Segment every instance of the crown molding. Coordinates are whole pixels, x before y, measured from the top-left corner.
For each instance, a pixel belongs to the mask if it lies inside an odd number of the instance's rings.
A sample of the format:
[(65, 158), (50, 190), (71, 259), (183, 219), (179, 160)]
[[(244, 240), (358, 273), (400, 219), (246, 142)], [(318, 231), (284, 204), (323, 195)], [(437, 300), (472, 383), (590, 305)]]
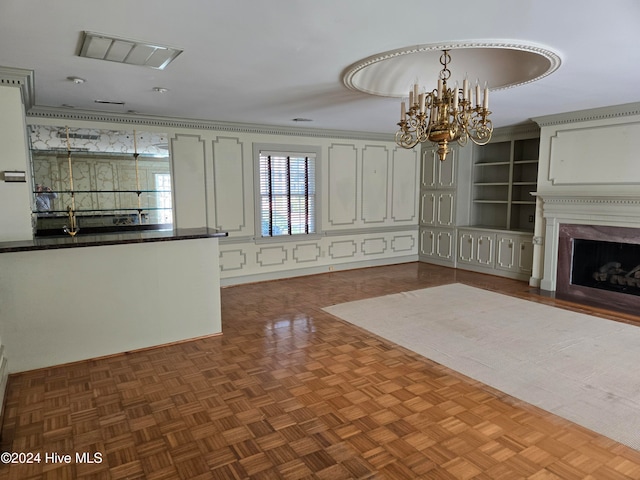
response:
[(540, 129), (539, 125), (533, 122), (522, 123), (514, 125), (495, 128), (493, 132), (491, 142), (501, 141), (515, 139), (540, 137)]
[(601, 120), (627, 116), (640, 115), (640, 102), (631, 103), (592, 109), (588, 109), (577, 111), (532, 118), (540, 127), (570, 123), (585, 121)]
[(382, 141), (394, 141), (394, 134), (385, 134), (366, 132), (318, 129), (255, 124), (249, 124), (193, 119), (186, 119), (135, 114), (122, 114), (81, 110), (59, 107), (45, 107), (37, 106), (30, 109), (27, 114), (31, 121), (40, 118), (94, 122), (105, 122), (142, 125), (166, 128), (179, 128), (222, 131), (227, 132), (278, 135), (306, 137), (352, 139)]
[(0, 86), (6, 86), (17, 87), (21, 89), (23, 103), (26, 111), (30, 110), (35, 103), (34, 72), (31, 70), (7, 67), (0, 66)]

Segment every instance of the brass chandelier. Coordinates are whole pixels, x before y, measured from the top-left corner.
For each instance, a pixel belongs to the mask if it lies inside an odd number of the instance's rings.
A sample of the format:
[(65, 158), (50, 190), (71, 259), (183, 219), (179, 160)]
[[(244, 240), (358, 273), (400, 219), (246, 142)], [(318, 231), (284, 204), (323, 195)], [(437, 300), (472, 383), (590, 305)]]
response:
[(481, 101), (479, 82), (476, 82), (475, 89), (470, 88), (468, 79), (464, 78), (461, 90), (456, 82), (454, 89), (448, 88), (447, 83), (451, 74), (448, 65), (451, 60), (448, 50), (444, 50), (439, 60), (444, 69), (440, 71), (437, 88), (429, 92), (420, 92), (418, 84), (414, 84), (409, 93), (408, 110), (404, 100), (401, 104), (401, 117), (395, 138), (398, 145), (405, 148), (412, 148), (419, 143), (429, 141), (438, 145), (439, 160), (444, 161), (449, 151), (449, 143), (456, 141), (463, 147), (470, 138), (476, 145), (484, 145), (490, 141), (493, 130), (492, 121), (488, 118), (491, 113), (488, 109), (488, 89), (485, 85)]

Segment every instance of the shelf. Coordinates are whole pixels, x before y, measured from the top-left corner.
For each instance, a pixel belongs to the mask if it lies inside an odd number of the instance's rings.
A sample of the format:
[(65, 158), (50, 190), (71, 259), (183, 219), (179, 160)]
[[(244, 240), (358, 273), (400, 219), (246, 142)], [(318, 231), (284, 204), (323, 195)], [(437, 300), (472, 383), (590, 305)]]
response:
[[(163, 210), (171, 210), (171, 208), (159, 207), (142, 207), (138, 208), (121, 208), (113, 209), (115, 208), (105, 209), (75, 209), (74, 213), (91, 212), (109, 212), (116, 215), (120, 212), (156, 211)], [(57, 216), (55, 215), (50, 215), (56, 213), (61, 213), (66, 217), (69, 210), (52, 210), (48, 212), (33, 211), (32, 213), (37, 214), (44, 216)]]
[(514, 162), (530, 161), (536, 159), (539, 155), (539, 138), (532, 138), (530, 139), (516, 140), (513, 142), (514, 146), (513, 151), (513, 158)]
[[(81, 149), (53, 148), (49, 149), (38, 149), (33, 152), (40, 156), (63, 156), (66, 158), (71, 152), (72, 158), (98, 157), (100, 159), (107, 159), (112, 158), (120, 160), (125, 159), (134, 159), (134, 152), (115, 152), (89, 151)], [(138, 160), (161, 160), (169, 161), (169, 154), (164, 154), (138, 153)]]
[(511, 151), (511, 141), (506, 141), (502, 142), (489, 143), (476, 151), (476, 159), (475, 163), (478, 165), (495, 163), (499, 163), (510, 157)]
[(510, 165), (510, 162), (506, 161), (495, 161), (491, 162), (485, 162), (473, 164), (478, 167), (493, 166), (506, 166)]
[[(89, 193), (94, 193), (98, 194), (107, 193), (160, 193), (171, 193), (171, 190), (72, 190), (56, 190), (49, 193), (64, 194)], [(33, 191), (34, 195), (39, 192)]]
[(474, 148), (474, 166), (483, 168), (474, 168), (472, 181), (474, 198), (472, 202), (471, 219), (473, 223), (512, 230), (513, 229), (528, 230), (532, 229), (535, 216), (536, 200), (529, 194), (537, 187), (538, 170), (539, 138), (527, 138), (502, 141)]

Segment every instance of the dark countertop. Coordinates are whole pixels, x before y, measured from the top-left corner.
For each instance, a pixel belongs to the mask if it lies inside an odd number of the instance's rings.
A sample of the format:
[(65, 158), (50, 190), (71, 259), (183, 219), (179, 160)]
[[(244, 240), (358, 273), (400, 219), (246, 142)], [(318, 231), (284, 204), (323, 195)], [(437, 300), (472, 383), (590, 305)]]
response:
[(120, 232), (100, 234), (79, 234), (74, 237), (69, 236), (43, 237), (26, 240), (0, 242), (0, 253), (68, 248), (111, 245), (139, 243), (207, 238), (226, 237), (229, 233), (209, 228), (193, 228), (191, 229), (159, 230), (148, 230), (133, 232)]

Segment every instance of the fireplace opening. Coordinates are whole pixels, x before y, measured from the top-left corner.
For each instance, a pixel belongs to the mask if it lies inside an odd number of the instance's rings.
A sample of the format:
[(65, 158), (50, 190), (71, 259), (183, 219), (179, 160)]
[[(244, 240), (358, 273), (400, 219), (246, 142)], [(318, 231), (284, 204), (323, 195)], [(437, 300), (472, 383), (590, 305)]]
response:
[(573, 238), (570, 284), (640, 296), (640, 244), (635, 244)]

